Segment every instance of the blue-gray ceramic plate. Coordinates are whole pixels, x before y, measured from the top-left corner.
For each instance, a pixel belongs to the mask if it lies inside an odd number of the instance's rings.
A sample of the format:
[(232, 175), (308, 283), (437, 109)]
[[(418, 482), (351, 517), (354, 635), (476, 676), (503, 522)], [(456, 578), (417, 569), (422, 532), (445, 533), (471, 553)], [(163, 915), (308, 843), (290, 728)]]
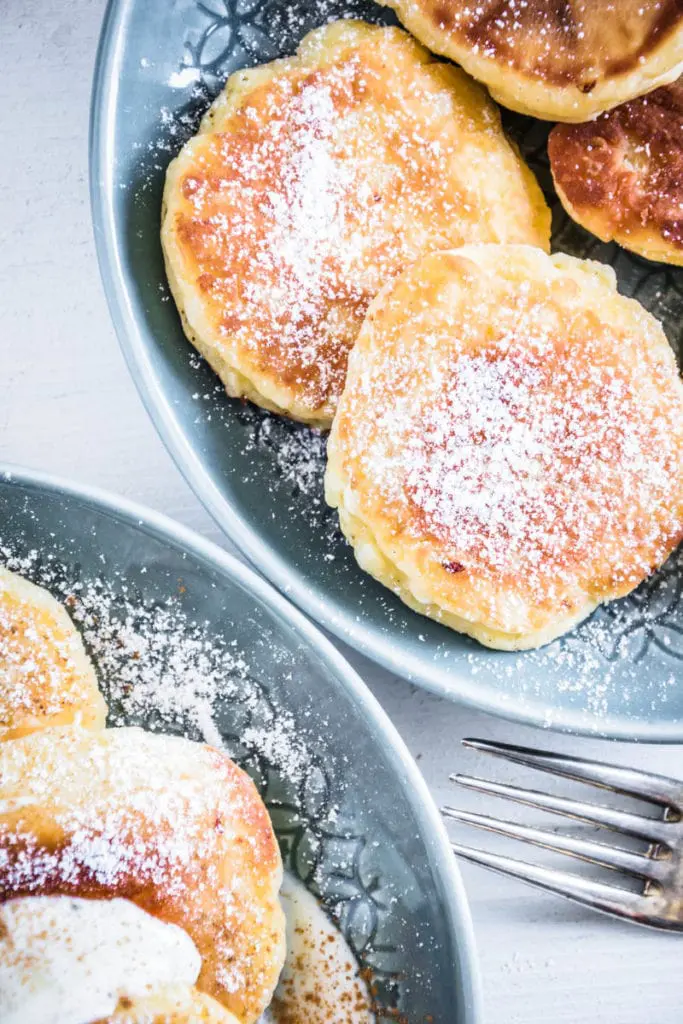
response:
[[(360, 571), (337, 529), (335, 514), (325, 508), (321, 491), (325, 440), (307, 430), (226, 398), (215, 376), (188, 345), (166, 286), (159, 240), (160, 203), (165, 169), (228, 74), (236, 68), (292, 52), (307, 29), (345, 13), (385, 21), (387, 11), (364, 0), (113, 0), (107, 12), (96, 69), (92, 112), (91, 183), (95, 231), (105, 289), (128, 364), (156, 426), (200, 499), (255, 566), (303, 609), (338, 636), (405, 677), (436, 692), (520, 720), (614, 737), (683, 742), (683, 561), (676, 559), (631, 597), (600, 611), (571, 635), (538, 652), (514, 654), (489, 651), (416, 614)], [(552, 194), (545, 147), (547, 126), (531, 119), (506, 115), (506, 122), (541, 180), (555, 211), (555, 248), (612, 262), (624, 291), (637, 297), (664, 321), (673, 345), (680, 346), (683, 317), (683, 271), (648, 263), (591, 237), (567, 220)]]
[(379, 1006), (410, 1024), (474, 1024), (479, 1020), (478, 987), (470, 920), (459, 874), (441, 822), (425, 784), (396, 731), (363, 683), (326, 638), (266, 582), (225, 552), (160, 515), (99, 492), (77, 488), (45, 476), (0, 466), (0, 564), (17, 569), (67, 602), (96, 666), (114, 724), (134, 724), (203, 737), (209, 718), (233, 757), (253, 776), (269, 808), (287, 866), (334, 911), (344, 935), (376, 986)]

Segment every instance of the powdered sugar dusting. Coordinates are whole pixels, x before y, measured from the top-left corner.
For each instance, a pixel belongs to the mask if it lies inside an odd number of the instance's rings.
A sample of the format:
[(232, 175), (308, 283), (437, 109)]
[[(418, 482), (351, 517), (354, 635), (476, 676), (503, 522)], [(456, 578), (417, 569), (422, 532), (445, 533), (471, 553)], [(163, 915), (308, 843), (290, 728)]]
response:
[(275, 480), (308, 501), (313, 522), (323, 488), (323, 480), (326, 461), (327, 434), (262, 412), (248, 405), (240, 411), (240, 419), (245, 428), (245, 441), (241, 452), (247, 457), (255, 457), (267, 451), (272, 458)]
[[(335, 105), (329, 86), (303, 88), (294, 112), (289, 157), (283, 169), (282, 191), (267, 191), (266, 200), (272, 210), (274, 230), (267, 247), (259, 245), (255, 257), (257, 262), (264, 259), (269, 265), (275, 248), (292, 273), (299, 291), (288, 299), (295, 302), (302, 293), (310, 299), (319, 288), (325, 257), (331, 248), (340, 247), (344, 241), (343, 202), (344, 194), (353, 184), (351, 170), (333, 157), (333, 129), (335, 122)], [(294, 308), (293, 315), (295, 320), (300, 318)]]
[[(443, 399), (429, 404), (422, 435), (412, 434), (396, 479), (424, 515), (427, 527), (452, 548), (454, 558), (469, 566), (474, 562), (491, 576), (513, 572), (530, 573), (535, 580), (552, 576), (559, 588), (574, 579), (576, 562), (593, 559), (596, 549), (618, 534), (627, 551), (613, 568), (615, 582), (629, 582), (649, 573), (654, 545), (654, 560), (660, 561), (680, 526), (675, 514), (666, 512), (672, 484), (683, 461), (671, 440), (671, 417), (645, 418), (635, 384), (613, 367), (599, 374), (599, 342), (588, 344), (577, 361), (570, 350), (562, 367), (557, 367), (551, 345), (544, 338), (532, 350), (507, 337), (484, 355), (460, 357)], [(636, 513), (640, 502), (645, 502), (646, 521)], [(624, 504), (630, 507), (624, 530)], [(391, 461), (386, 475), (397, 470)]]

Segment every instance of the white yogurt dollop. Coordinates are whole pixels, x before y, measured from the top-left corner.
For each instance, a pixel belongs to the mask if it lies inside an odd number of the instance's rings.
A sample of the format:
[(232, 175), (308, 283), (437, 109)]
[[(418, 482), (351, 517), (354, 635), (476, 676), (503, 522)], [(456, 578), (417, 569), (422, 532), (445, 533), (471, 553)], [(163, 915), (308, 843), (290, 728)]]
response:
[(158, 920), (125, 899), (91, 900), (53, 896), (14, 899), (0, 906), (0, 1021), (4, 1024), (89, 1024), (113, 1013), (121, 997), (141, 997), (152, 993), (167, 985), (195, 983), (202, 963), (193, 942), (182, 929)]
[[(170, 985), (194, 985), (202, 965), (194, 943), (182, 929), (160, 921), (125, 899), (93, 900), (56, 896), (16, 898), (0, 906), (0, 1023), (5, 1024), (87, 1024), (111, 1015), (122, 997), (141, 998)], [(374, 1024), (368, 986), (360, 976), (356, 960), (340, 931), (301, 882), (286, 874), (281, 894), (287, 921), (287, 958), (273, 1003), (259, 1024)]]

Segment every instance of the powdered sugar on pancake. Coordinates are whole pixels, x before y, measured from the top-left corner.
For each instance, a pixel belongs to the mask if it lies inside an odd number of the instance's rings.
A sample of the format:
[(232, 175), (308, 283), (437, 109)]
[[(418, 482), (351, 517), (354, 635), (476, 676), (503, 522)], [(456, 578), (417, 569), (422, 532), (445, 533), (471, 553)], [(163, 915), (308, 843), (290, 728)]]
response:
[[(295, 89), (288, 83), (266, 100), (264, 111), (258, 104), (246, 108), (241, 130), (213, 136), (204, 155), (198, 158), (196, 172), (186, 176), (183, 188), (195, 214), (193, 221), (179, 227), (182, 237), (199, 244), (206, 264), (200, 285), (224, 309), (219, 332), (227, 339), (237, 336), (242, 344), (255, 351), (276, 346), (284, 352), (283, 374), (292, 362), (294, 376), (315, 378), (314, 386), (323, 394), (339, 386), (343, 367), (339, 358), (319, 359), (321, 348), (330, 332), (337, 331), (358, 303), (368, 304), (361, 288), (347, 283), (357, 256), (357, 236), (348, 237), (346, 226), (346, 195), (355, 193), (355, 169), (338, 156), (335, 102), (330, 84), (313, 80)], [(267, 123), (259, 128), (258, 121), (265, 116)], [(339, 306), (338, 314), (329, 314), (333, 306)]]
[(598, 545), (626, 549), (613, 566), (615, 582), (632, 583), (650, 572), (652, 555), (659, 561), (681, 523), (666, 511), (672, 480), (683, 467), (681, 453), (672, 442), (669, 425), (679, 403), (669, 402), (670, 416), (648, 416), (637, 377), (603, 361), (604, 341), (585, 341), (582, 350), (569, 346), (558, 366), (552, 340), (541, 336), (533, 342), (510, 335), (478, 355), (458, 358), (440, 396), (425, 401), (420, 433), (414, 418), (405, 429), (406, 447), (383, 467), (385, 487), (395, 500), (404, 496), (420, 511), (422, 527), (439, 538), (466, 567), (493, 576), (523, 573), (527, 579), (556, 579), (560, 586), (574, 578), (578, 566), (591, 565)]
[[(267, 191), (265, 203), (273, 213), (273, 232), (265, 253), (265, 246), (259, 246), (255, 259), (272, 259), (274, 249), (293, 274), (297, 285), (311, 296), (317, 290), (324, 268), (324, 258), (331, 248), (340, 246), (343, 240), (343, 197), (352, 184), (351, 170), (335, 159), (333, 153), (335, 117), (335, 105), (329, 86), (314, 84), (303, 88), (291, 113), (292, 135), (288, 144), (290, 151), (282, 172), (282, 191)], [(286, 296), (288, 302), (296, 302), (298, 294)]]

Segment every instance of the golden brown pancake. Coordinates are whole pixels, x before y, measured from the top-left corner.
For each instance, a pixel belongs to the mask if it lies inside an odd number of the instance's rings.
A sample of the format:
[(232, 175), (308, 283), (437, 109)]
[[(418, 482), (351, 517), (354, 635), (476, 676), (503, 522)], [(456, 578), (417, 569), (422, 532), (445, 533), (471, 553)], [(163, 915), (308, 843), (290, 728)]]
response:
[(104, 728), (107, 708), (98, 688), (94, 669), (84, 649), (80, 635), (65, 609), (44, 589), (35, 585), (18, 575), (0, 567), (0, 740), (14, 738), (48, 726), (77, 722), (87, 728)]
[(29, 895), (65, 895), (102, 899), (123, 897), (147, 912), (188, 932), (203, 960), (196, 988), (217, 1000), (244, 1024), (253, 1024), (270, 1001), (284, 960), (284, 917), (277, 897), (282, 875), (281, 859), (268, 814), (251, 780), (223, 752), (177, 737), (152, 734), (133, 728), (91, 732), (74, 727), (59, 727), (0, 744), (0, 901)]
[(502, 132), (498, 111), (481, 89), (459, 70), (438, 62), (400, 29), (374, 27), (358, 22), (338, 22), (307, 35), (295, 57), (232, 75), (196, 135), (169, 167), (165, 188), (162, 239), (169, 282), (188, 336), (221, 377), (229, 393), (303, 421), (329, 427), (344, 380), (347, 358), (370, 302), (382, 284), (422, 253), (471, 241), (523, 242), (549, 248), (550, 216), (537, 183)]
[(519, 649), (542, 645), (574, 626), (600, 603), (626, 594), (666, 560), (683, 536), (683, 388), (671, 349), (658, 322), (635, 301), (618, 295), (612, 268), (527, 247), (482, 245), (426, 256), (376, 297), (350, 359), (346, 384), (329, 441), (326, 492), (361, 565), (415, 609), (498, 649)]
[(616, 108), (587, 124), (572, 126), (558, 125), (550, 133), (548, 148), (555, 185), (565, 209), (581, 225), (605, 241), (613, 241), (647, 258), (683, 266), (683, 78), (674, 83)]
[(486, 84), (494, 98), (509, 108), (551, 120), (579, 122), (676, 79), (683, 69), (683, 1), (675, 0), (495, 0), (379, 0), (394, 9), (403, 23), (428, 49), (453, 59), (474, 77)]

